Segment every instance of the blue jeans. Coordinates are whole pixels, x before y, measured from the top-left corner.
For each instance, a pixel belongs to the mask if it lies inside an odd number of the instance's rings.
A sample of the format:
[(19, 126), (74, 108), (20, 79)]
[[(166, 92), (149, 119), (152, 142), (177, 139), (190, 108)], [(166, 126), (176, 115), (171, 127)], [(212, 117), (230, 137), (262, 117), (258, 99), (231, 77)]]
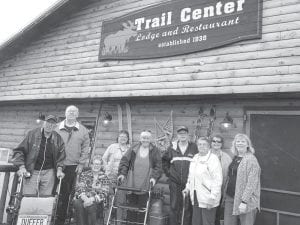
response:
[(52, 193), (55, 181), (55, 173), (54, 169), (48, 169), (46, 170), (40, 170), (42, 171), (34, 170), (32, 173), (30, 178), (26, 178), (24, 179), (23, 192), (24, 195), (36, 195), (43, 196), (52, 195)]
[(192, 224), (193, 225), (213, 225), (215, 224), (216, 212), (217, 207), (209, 209), (204, 208), (200, 208), (196, 206), (193, 206)]
[[(170, 225), (178, 225), (181, 223), (181, 219), (183, 207), (183, 198), (182, 191), (185, 187), (177, 184), (171, 181), (169, 181), (170, 197), (170, 216), (169, 214), (170, 220)], [(188, 195), (185, 200), (184, 215), (184, 220), (183, 225), (191, 225), (192, 223), (192, 209), (193, 209), (189, 195)]]
[(224, 225), (238, 225), (238, 218), (240, 221), (240, 225), (254, 225), (256, 216), (257, 209), (251, 211), (247, 213), (238, 215), (232, 215), (233, 210), (233, 206), (234, 200), (233, 198), (227, 195), (225, 197), (225, 204), (224, 221)]

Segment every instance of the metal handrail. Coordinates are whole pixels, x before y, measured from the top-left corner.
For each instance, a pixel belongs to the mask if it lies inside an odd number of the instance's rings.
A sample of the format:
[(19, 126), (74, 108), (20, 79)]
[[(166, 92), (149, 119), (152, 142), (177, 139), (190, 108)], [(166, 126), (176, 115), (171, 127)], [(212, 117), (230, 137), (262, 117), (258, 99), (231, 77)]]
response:
[(267, 188), (263, 188), (262, 186), (261, 190), (263, 191), (276, 192), (274, 193), (286, 194), (300, 196), (300, 192), (296, 192), (283, 190), (277, 189)]
[(7, 164), (9, 165), (0, 165), (0, 173), (5, 173), (3, 182), (2, 186), (2, 190), (0, 200), (0, 224), (3, 223), (3, 220), (5, 209), (6, 211), (5, 207), (7, 195), (8, 192), (13, 193), (16, 191), (16, 182), (14, 182), (10, 191), (7, 189), (9, 189), (10, 175), (11, 172), (15, 172), (19, 169), (17, 167), (11, 164)]

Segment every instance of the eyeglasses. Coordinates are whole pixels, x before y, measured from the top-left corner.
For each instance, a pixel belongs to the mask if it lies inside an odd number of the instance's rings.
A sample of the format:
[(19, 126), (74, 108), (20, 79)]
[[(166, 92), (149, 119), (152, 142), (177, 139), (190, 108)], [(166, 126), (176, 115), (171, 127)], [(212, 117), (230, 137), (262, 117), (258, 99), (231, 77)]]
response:
[(213, 143), (222, 143), (222, 141), (220, 140), (212, 140)]

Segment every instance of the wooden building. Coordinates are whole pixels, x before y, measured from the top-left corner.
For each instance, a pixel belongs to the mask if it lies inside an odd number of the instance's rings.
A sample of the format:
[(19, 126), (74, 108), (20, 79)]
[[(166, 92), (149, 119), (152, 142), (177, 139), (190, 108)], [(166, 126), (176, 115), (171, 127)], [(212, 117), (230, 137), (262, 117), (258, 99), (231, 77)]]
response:
[[(171, 116), (173, 126), (188, 125), (192, 139), (198, 125), (201, 134), (206, 134), (208, 126), (210, 109), (214, 108), (216, 112), (213, 132), (222, 134), (225, 139), (225, 148), (229, 149), (235, 133), (247, 132), (253, 141), (262, 170), (262, 212), (258, 215), (257, 225), (294, 225), (300, 223), (299, 193), (300, 179), (300, 153), (299, 149), (300, 105), (300, 0), (263, 0), (262, 21), (262, 39), (247, 40), (208, 50), (183, 55), (152, 59), (98, 61), (102, 21), (109, 19), (119, 17), (140, 9), (166, 2), (161, 0), (63, 0), (6, 43), (0, 49), (0, 147), (13, 148), (21, 141), (27, 131), (37, 126), (36, 120), (40, 114), (54, 114), (63, 118), (65, 107), (71, 104), (77, 105), (80, 110), (80, 119), (85, 124), (92, 127), (100, 117), (96, 135), (95, 154), (102, 154), (109, 144), (115, 141), (118, 130), (122, 128), (130, 130), (133, 142), (137, 141), (141, 130), (150, 129), (156, 136), (160, 135), (156, 123), (165, 124)], [(233, 119), (235, 125), (229, 130), (219, 129), (227, 111)], [(111, 123), (105, 127), (101, 122), (106, 112), (113, 116)], [(199, 126), (200, 117), (203, 123)]]

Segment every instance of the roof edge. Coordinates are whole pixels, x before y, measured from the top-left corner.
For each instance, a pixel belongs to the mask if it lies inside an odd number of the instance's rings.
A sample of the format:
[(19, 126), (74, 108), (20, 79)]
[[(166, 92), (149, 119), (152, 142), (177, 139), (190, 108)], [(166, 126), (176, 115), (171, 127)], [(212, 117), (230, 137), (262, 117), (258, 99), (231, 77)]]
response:
[(59, 21), (56, 15), (61, 15), (66, 16), (65, 12), (73, 11), (89, 1), (90, 0), (62, 0), (51, 6), (43, 13), (39, 16), (32, 22), (26, 26), (6, 41), (0, 46), (0, 63), (11, 56), (14, 53), (24, 46), (25, 43), (30, 42), (35, 35), (38, 29), (39, 33), (43, 33), (46, 27), (55, 23)]

